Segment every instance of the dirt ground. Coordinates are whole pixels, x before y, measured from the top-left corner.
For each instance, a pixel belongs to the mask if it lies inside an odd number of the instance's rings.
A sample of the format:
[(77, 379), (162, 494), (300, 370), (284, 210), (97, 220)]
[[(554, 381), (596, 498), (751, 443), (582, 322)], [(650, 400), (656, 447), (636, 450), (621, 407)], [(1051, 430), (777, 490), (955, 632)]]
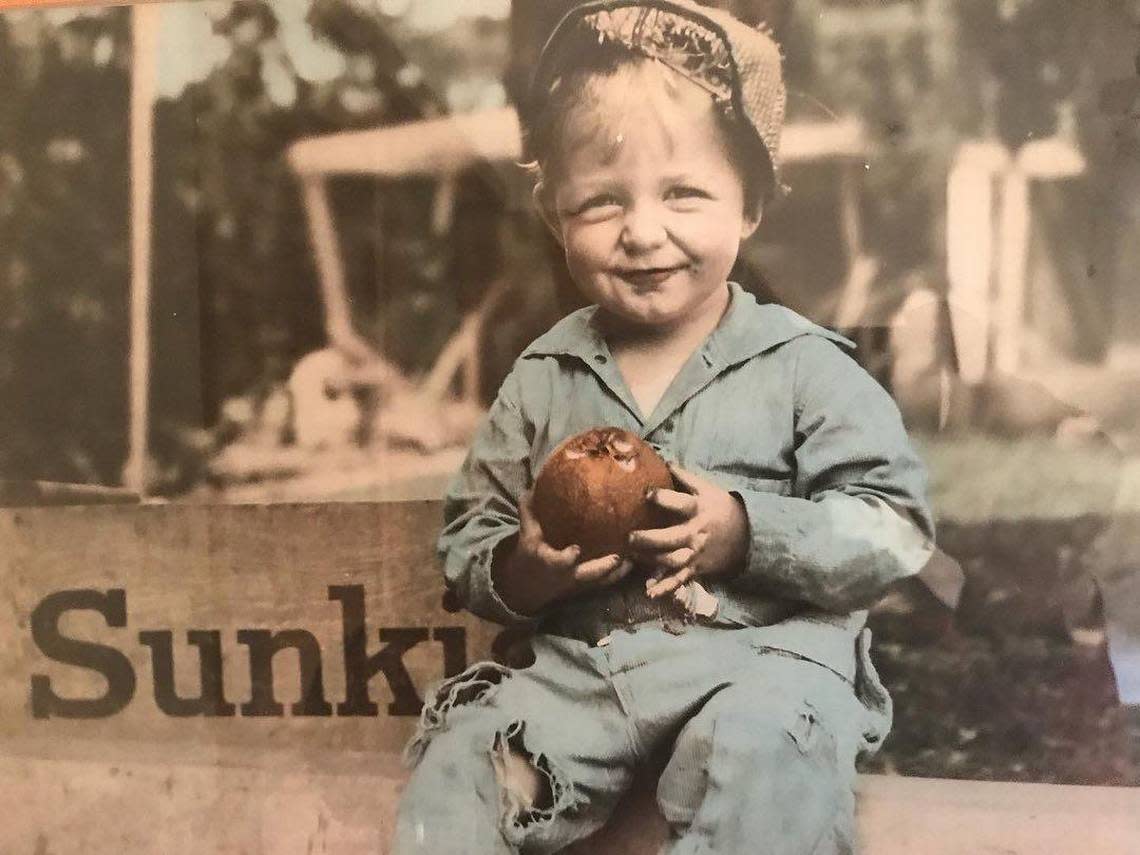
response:
[[(913, 600), (910, 611), (881, 609), (871, 615), (876, 661), (895, 703), (895, 726), (881, 753), (865, 770), (949, 778), (1079, 784), (1140, 786), (1140, 726), (1119, 704), (1105, 640), (1104, 607), (1091, 580), (1107, 566), (1140, 570), (1135, 533), (1140, 532), (1140, 519), (1133, 490), (1122, 489), (1121, 472), (1136, 472), (1135, 456), (1101, 448), (1062, 448), (1051, 442), (1000, 442), (974, 439), (920, 444), (931, 473), (931, 496), (939, 521), (939, 545), (961, 564), (967, 582), (955, 615), (930, 598)], [(1118, 613), (1133, 614), (1140, 604), (1113, 601)]]
[(1083, 646), (1060, 638), (1040, 636), (979, 637), (950, 632), (934, 641), (904, 640), (872, 622), (879, 635), (874, 651), (875, 660), (894, 701), (895, 725), (880, 754), (867, 763), (863, 771), (945, 778), (1053, 783), (1140, 786), (1140, 770), (1133, 758), (1124, 709), (1117, 703), (1114, 682), (1104, 644)]

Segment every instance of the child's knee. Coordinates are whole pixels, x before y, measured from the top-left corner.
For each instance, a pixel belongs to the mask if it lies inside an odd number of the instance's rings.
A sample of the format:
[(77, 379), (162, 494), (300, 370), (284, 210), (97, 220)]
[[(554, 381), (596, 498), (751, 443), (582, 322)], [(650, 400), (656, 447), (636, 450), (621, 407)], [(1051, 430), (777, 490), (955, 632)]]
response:
[(682, 730), (658, 786), (658, 803), (676, 838), (671, 853), (715, 851), (749, 851), (756, 840), (768, 841), (766, 850), (774, 853), (849, 852), (854, 804), (853, 790), (854, 774), (853, 756), (844, 761), (845, 752), (837, 747), (842, 740), (813, 705), (806, 701), (786, 698), (757, 699), (746, 694), (726, 694), (695, 717)]
[(458, 745), (453, 733), (433, 741), (413, 772), (400, 802), (392, 851), (396, 853), (431, 853), (440, 855), (472, 851), (473, 846), (481, 851), (494, 852), (504, 849), (495, 816), (496, 792), (489, 765)]
[[(527, 737), (524, 721), (517, 720), (475, 728), (466, 726), (438, 734), (424, 750), (401, 801), (401, 835), (416, 840), (419, 846), (436, 846), (413, 851), (496, 851), (507, 846), (543, 849), (543, 841), (561, 839), (565, 832), (561, 819), (575, 821), (583, 797), (563, 770)], [(457, 836), (453, 834), (455, 818), (465, 831)]]
[[(504, 845), (542, 849), (541, 840), (558, 840), (564, 832), (560, 820), (576, 821), (577, 809), (586, 801), (567, 773), (544, 751), (542, 743), (529, 737), (524, 719), (508, 719), (483, 705), (484, 714), (472, 709), (427, 733), (416, 753), (412, 778), (401, 800), (401, 834), (424, 846), (433, 841), (438, 851), (496, 851)], [(431, 825), (450, 824), (456, 816), (467, 831), (454, 841), (449, 831), (432, 832)], [(489, 837), (493, 840), (489, 849), (471, 849), (472, 841)]]
[(759, 704), (756, 708), (731, 710), (718, 717), (709, 763), (726, 784), (743, 787), (758, 775), (778, 775), (790, 790), (798, 780), (808, 786), (825, 784), (842, 774), (836, 733), (822, 713), (809, 702), (801, 700), (793, 704)]
[(853, 764), (844, 760), (836, 734), (818, 710), (807, 701), (785, 703), (726, 696), (715, 699), (683, 728), (675, 743), (673, 753), (658, 785), (658, 800), (664, 815), (674, 823), (687, 824), (713, 788), (725, 801), (761, 809), (760, 803), (774, 799), (810, 799), (815, 791), (833, 799), (837, 784), (854, 777)]
[(536, 835), (545, 835), (558, 818), (575, 811), (583, 799), (565, 773), (537, 746), (527, 740), (525, 722), (517, 719), (495, 733), (490, 748), (491, 758), (499, 793), (499, 815), (504, 837), (516, 846)]

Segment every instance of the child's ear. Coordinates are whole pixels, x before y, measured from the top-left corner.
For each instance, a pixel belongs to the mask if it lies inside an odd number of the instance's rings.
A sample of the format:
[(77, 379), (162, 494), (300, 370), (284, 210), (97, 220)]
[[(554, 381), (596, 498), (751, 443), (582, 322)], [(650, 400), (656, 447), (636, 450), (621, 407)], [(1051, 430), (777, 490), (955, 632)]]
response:
[(742, 242), (751, 237), (757, 229), (762, 219), (763, 209), (763, 203), (757, 203), (752, 210), (745, 210), (742, 222), (740, 238)]
[(533, 200), (541, 218), (560, 246), (562, 242), (561, 229), (556, 211), (548, 189), (540, 179), (534, 186), (532, 193)]

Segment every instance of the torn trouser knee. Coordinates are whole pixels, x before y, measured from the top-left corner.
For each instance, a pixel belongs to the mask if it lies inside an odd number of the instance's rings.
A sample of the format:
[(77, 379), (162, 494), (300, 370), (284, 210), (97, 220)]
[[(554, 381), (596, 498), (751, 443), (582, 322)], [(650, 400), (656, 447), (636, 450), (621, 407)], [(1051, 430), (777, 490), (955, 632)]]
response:
[[(765, 853), (808, 853), (833, 855), (850, 851), (856, 723), (845, 722), (860, 706), (841, 681), (834, 680), (835, 691), (798, 693), (772, 690), (761, 696), (752, 685), (722, 690), (685, 724), (676, 739), (670, 759), (658, 782), (657, 801), (674, 834), (669, 855), (703, 852), (740, 853), (754, 851), (755, 841), (765, 840)], [(769, 663), (794, 676), (795, 661)], [(817, 683), (830, 685), (831, 678), (820, 668)]]
[(510, 669), (493, 662), (480, 662), (440, 684), (423, 706), (416, 732), (404, 751), (404, 763), (411, 768), (419, 763), (434, 733), (445, 728), (448, 716), (454, 708), (478, 702), (485, 703), (502, 682), (513, 675)]
[[(674, 745), (672, 754), (658, 781), (657, 800), (663, 814), (676, 831), (687, 828), (703, 806), (708, 813), (710, 798), (739, 806), (749, 804), (748, 798), (757, 798), (750, 808), (778, 815), (797, 808), (794, 804), (780, 805), (781, 788), (769, 788), (757, 782), (757, 776), (789, 776), (801, 765), (820, 772), (836, 766), (835, 738), (823, 724), (818, 710), (809, 702), (802, 700), (785, 708), (723, 704), (727, 695), (710, 704), (703, 714), (693, 718), (683, 727)], [(737, 821), (726, 814), (725, 821)]]
[[(489, 764), (494, 772), (499, 804), (499, 830), (504, 840), (513, 847), (535, 844), (544, 851), (557, 847), (544, 847), (544, 840), (559, 837), (559, 829), (552, 828), (556, 819), (584, 801), (570, 779), (545, 752), (528, 746), (524, 738), (526, 727), (524, 719), (514, 719), (504, 726), (495, 727), (495, 719), (502, 713), (484, 708), (490, 720), (478, 723), (475, 718), (464, 716), (462, 728), (475, 737), (476, 743), (467, 742), (466, 737), (448, 745), (448, 750), (463, 750), (475, 744), (484, 745), (489, 753)], [(459, 732), (461, 719), (450, 720), (458, 708), (487, 707), (505, 682), (513, 676), (512, 670), (493, 662), (482, 662), (443, 682), (431, 693), (422, 710), (417, 731), (405, 751), (405, 762), (412, 767), (418, 766), (432, 740), (444, 731)], [(462, 765), (466, 760), (457, 756), (454, 761)]]
[(529, 834), (551, 824), (558, 815), (575, 807), (580, 801), (573, 785), (545, 754), (531, 751), (524, 742), (525, 723), (516, 719), (493, 737), (491, 748), (491, 760), (500, 790), (501, 826), (503, 835), (512, 845), (520, 845)]

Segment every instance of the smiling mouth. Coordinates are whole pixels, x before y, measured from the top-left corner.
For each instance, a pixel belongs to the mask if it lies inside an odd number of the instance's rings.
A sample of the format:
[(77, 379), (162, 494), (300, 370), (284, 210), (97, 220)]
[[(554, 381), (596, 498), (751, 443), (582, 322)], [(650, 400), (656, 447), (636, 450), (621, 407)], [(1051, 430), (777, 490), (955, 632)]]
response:
[(619, 269), (615, 271), (619, 277), (637, 286), (650, 286), (663, 283), (676, 273), (685, 269), (685, 264), (667, 267), (635, 268)]

